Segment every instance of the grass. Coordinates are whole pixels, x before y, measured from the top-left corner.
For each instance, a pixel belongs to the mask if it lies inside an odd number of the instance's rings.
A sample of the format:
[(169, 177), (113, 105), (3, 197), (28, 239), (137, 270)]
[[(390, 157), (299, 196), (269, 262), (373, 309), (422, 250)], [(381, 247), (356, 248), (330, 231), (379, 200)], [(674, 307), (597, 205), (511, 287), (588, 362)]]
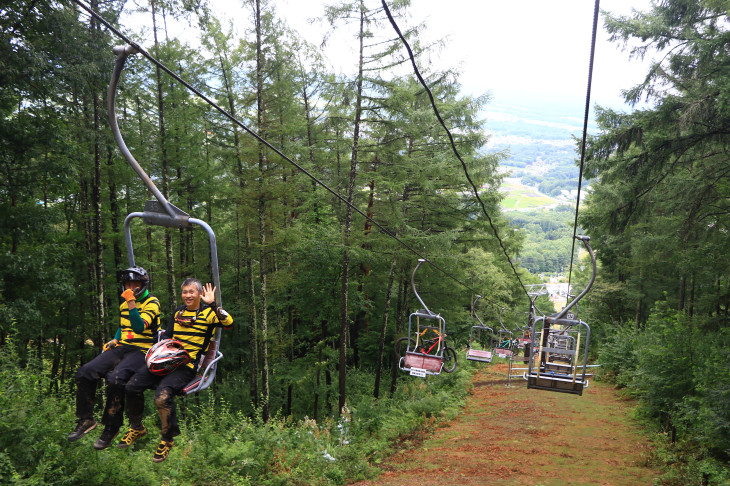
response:
[(497, 484), (507, 486), (529, 484), (552, 486), (567, 484), (582, 485), (611, 484), (617, 486), (633, 486), (639, 484), (652, 484), (661, 472), (641, 465), (641, 454), (651, 450), (638, 425), (628, 419), (631, 404), (617, 399), (613, 390), (604, 384), (591, 384), (582, 397), (526, 389), (522, 382), (507, 389), (503, 381), (506, 371), (504, 362), (484, 367), (475, 380), (463, 414), (445, 427), (440, 427), (415, 450), (403, 452), (384, 461), (387, 473), (372, 481), (362, 481), (356, 486), (422, 485), (424, 475), (437, 474), (442, 484)]
[(506, 196), (501, 203), (502, 208), (506, 210), (522, 210), (533, 209), (557, 204), (558, 200), (542, 194), (538, 193), (533, 189), (518, 183), (506, 182), (502, 186)]
[(373, 375), (356, 369), (348, 373), (348, 412), (339, 418), (326, 418), (319, 421), (278, 416), (263, 424), (259, 416), (247, 417), (232, 403), (221, 399), (206, 391), (196, 400), (187, 402), (187, 413), (179, 412), (182, 434), (175, 439), (175, 447), (166, 462), (154, 465), (151, 460), (160, 432), (152, 396), (148, 392), (145, 423), (150, 433), (133, 447), (124, 450), (113, 447), (97, 452), (91, 446), (99, 431), (75, 443), (68, 443), (66, 436), (75, 423), (73, 394), (68, 392), (48, 393), (48, 375), (35, 371), (46, 368), (39, 363), (24, 368), (19, 365), (15, 355), (0, 362), (0, 385), (6, 391), (0, 398), (0, 484), (103, 484), (193, 486), (214, 484), (222, 486), (337, 485), (374, 476), (377, 472), (374, 466), (399, 448), (401, 443), (411, 438), (419, 444), (436, 429), (441, 422), (453, 418), (461, 411), (472, 377), (471, 369), (460, 367), (453, 374), (422, 379), (402, 375), (394, 397), (372, 398)]

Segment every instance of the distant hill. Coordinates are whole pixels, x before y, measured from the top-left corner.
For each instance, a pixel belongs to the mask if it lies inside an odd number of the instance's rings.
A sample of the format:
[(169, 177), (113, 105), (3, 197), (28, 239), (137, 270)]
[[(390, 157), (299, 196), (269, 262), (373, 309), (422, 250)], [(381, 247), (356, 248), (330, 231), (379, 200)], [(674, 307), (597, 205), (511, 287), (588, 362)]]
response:
[[(516, 104), (500, 104), (490, 105), (486, 113), (487, 123), (487, 130), (490, 135), (490, 141), (487, 148), (491, 151), (505, 151), (508, 155), (501, 165), (501, 170), (510, 173), (510, 177), (519, 181), (522, 185), (534, 188), (544, 195), (565, 202), (575, 199), (578, 183), (579, 170), (575, 161), (580, 158), (577, 149), (577, 142), (582, 136), (582, 125), (581, 110), (548, 103), (543, 103), (527, 107)], [(511, 190), (521, 190), (513, 181), (505, 188), (509, 194)], [(508, 197), (504, 209), (512, 209), (511, 204), (512, 198)], [(544, 205), (553, 206), (556, 202), (547, 198)], [(589, 125), (589, 130), (596, 127)]]
[[(521, 265), (535, 274), (562, 274), (569, 263), (575, 202), (579, 176), (577, 143), (582, 137), (582, 109), (544, 103), (528, 107), (512, 104), (490, 105), (486, 114), (488, 131), (490, 135), (488, 150), (508, 153), (499, 170), (508, 174), (502, 185), (504, 196), (502, 206), (514, 227), (525, 233), (525, 245), (518, 259)], [(588, 188), (585, 180), (582, 188)]]

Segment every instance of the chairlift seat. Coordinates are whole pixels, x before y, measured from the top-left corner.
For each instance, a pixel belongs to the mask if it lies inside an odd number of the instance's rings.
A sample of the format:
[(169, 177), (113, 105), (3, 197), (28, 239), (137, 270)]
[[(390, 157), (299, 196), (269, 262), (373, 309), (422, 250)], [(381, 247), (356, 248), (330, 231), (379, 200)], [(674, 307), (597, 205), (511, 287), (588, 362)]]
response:
[(496, 355), (501, 358), (508, 358), (514, 355), (513, 350), (501, 348), (497, 348), (495, 351)]
[(469, 349), (466, 356), (468, 360), (480, 361), (489, 363), (492, 359), (492, 353), (491, 351), (475, 349)]
[(443, 361), (441, 357), (431, 356), (416, 352), (407, 351), (404, 362), (404, 368), (407, 369), (416, 368), (425, 370), (431, 373), (437, 374), (441, 372)]
[(215, 376), (217, 367), (217, 363), (223, 356), (219, 349), (219, 342), (216, 340), (211, 340), (207, 351), (198, 368), (198, 373), (192, 381), (183, 389), (182, 394), (184, 396), (201, 391), (207, 388), (213, 383)]
[(527, 388), (546, 390), (571, 394), (582, 395), (584, 387), (588, 387), (588, 381), (574, 380), (570, 376), (563, 378), (548, 374), (541, 373), (539, 376), (534, 373), (528, 374), (526, 373), (522, 376), (528, 381)]

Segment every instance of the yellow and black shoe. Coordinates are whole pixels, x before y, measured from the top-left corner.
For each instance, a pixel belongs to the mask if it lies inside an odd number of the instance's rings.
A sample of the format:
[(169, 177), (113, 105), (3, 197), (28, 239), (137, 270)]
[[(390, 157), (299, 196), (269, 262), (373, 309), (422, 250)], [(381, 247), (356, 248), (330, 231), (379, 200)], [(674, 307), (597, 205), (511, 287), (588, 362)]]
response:
[(138, 439), (146, 435), (147, 431), (143, 425), (142, 429), (138, 429), (130, 428), (125, 434), (120, 441), (117, 446), (119, 448), (126, 448), (130, 446)]
[(158, 445), (153, 458), (153, 462), (158, 463), (164, 461), (169, 455), (170, 451), (174, 444), (174, 441), (166, 441), (162, 440)]

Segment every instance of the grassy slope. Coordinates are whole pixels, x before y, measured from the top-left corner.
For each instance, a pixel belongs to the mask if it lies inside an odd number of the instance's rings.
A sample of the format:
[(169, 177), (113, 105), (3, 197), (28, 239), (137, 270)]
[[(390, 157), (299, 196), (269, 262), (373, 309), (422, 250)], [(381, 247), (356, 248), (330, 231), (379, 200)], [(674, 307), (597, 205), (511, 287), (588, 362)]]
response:
[(502, 192), (507, 194), (501, 203), (501, 207), (506, 210), (517, 210), (532, 209), (554, 205), (558, 203), (557, 200), (539, 193), (533, 189), (523, 185), (512, 182), (505, 182), (502, 187)]
[(621, 400), (610, 386), (593, 382), (582, 397), (527, 389), (521, 379), (509, 388), (505, 387), (506, 364), (500, 363), (487, 367), (475, 377), (471, 396), (462, 415), (446, 426), (438, 429), (418, 447), (392, 456), (383, 468), (385, 473), (374, 481), (356, 483), (360, 486), (373, 485), (488, 484), (499, 485), (621, 485), (630, 486), (652, 484), (662, 473), (646, 466), (653, 451), (638, 426), (630, 419), (631, 403)]

